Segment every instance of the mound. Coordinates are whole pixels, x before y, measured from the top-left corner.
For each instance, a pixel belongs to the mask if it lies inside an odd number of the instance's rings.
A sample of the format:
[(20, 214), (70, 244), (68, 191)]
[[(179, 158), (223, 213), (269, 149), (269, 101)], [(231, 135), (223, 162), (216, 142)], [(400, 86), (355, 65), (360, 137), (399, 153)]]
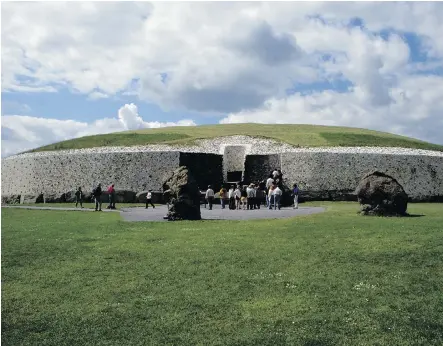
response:
[(32, 152), (103, 147), (126, 146), (136, 146), (158, 144), (168, 144), (184, 146), (194, 144), (196, 139), (207, 139), (216, 137), (241, 135), (255, 137), (263, 137), (299, 147), (327, 147), (331, 146), (352, 147), (368, 146), (413, 148), (443, 151), (443, 146), (429, 143), (406, 137), (383, 132), (354, 128), (326, 126), (282, 124), (277, 125), (253, 124), (230, 124), (228, 125), (209, 125), (190, 127), (174, 127), (155, 129), (148, 129), (83, 137), (47, 145), (30, 151)]

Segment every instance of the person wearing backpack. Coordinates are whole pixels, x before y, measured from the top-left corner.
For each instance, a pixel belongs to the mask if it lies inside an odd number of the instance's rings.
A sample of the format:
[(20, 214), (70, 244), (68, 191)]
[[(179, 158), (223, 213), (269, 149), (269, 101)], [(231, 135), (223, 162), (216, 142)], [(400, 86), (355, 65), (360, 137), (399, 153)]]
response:
[(294, 200), (294, 207), (292, 208), (297, 209), (298, 209), (298, 201), (299, 193), (299, 189), (296, 183), (295, 185), (294, 183), (292, 193)]

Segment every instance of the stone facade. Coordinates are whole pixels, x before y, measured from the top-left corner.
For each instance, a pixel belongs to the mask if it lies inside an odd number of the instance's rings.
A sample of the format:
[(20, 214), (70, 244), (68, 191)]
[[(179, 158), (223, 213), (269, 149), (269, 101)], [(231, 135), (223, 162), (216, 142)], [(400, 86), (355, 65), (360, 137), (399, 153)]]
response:
[(36, 200), (43, 193), (44, 197), (50, 196), (55, 200), (60, 199), (61, 194), (69, 195), (80, 185), (87, 195), (99, 181), (105, 188), (113, 182), (117, 190), (132, 191), (136, 193), (150, 189), (160, 192), (164, 175), (183, 165), (188, 167), (202, 190), (211, 183), (217, 191), (222, 181), (226, 181), (227, 172), (242, 171), (245, 182), (265, 179), (272, 169), (280, 167), (284, 175), (284, 182), (288, 187), (295, 183), (299, 184), (304, 198), (313, 200), (348, 199), (360, 180), (366, 173), (376, 170), (383, 172), (396, 178), (411, 199), (417, 201), (432, 201), (443, 200), (443, 153), (416, 149), (367, 147), (355, 148), (297, 148), (265, 139), (240, 136), (228, 137), (202, 140), (193, 146), (187, 147), (156, 145), (141, 147), (97, 148), (50, 152), (27, 153), (2, 159), (2, 201), (12, 203), (18, 200), (29, 201)]
[(443, 156), (438, 157), (418, 155), (370, 154), (364, 153), (327, 153), (321, 152), (299, 153), (292, 152), (281, 154), (282, 170), (284, 174), (284, 180), (287, 185), (298, 183), (303, 191), (323, 193), (327, 196), (329, 191), (351, 193), (364, 175), (372, 171), (377, 170), (392, 176), (403, 186), (410, 199), (414, 201), (426, 201), (443, 199)]
[(34, 156), (9, 158), (2, 160), (2, 196), (15, 194), (26, 195), (36, 195), (43, 193), (48, 195), (64, 193), (75, 190), (80, 185), (85, 193), (90, 192), (99, 182), (105, 188), (114, 182), (116, 189), (133, 191), (137, 192), (149, 189), (161, 190), (163, 175), (176, 169), (179, 165), (180, 152), (161, 152), (99, 153)]

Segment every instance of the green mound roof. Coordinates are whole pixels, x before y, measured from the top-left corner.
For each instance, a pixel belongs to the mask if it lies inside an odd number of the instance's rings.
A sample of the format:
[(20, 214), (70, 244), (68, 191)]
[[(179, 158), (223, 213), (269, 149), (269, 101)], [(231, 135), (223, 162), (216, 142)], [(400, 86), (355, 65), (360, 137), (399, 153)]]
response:
[(231, 124), (227, 125), (208, 125), (189, 127), (173, 127), (153, 129), (148, 129), (82, 137), (52, 144), (35, 149), (30, 152), (113, 146), (128, 146), (158, 144), (183, 145), (185, 146), (194, 144), (195, 140), (199, 139), (238, 135), (242, 135), (267, 138), (302, 147), (335, 146), (368, 146), (413, 148), (443, 151), (443, 146), (426, 142), (411, 138), (388, 133), (356, 128), (310, 125), (302, 125), (284, 124), (280, 125), (260, 124)]

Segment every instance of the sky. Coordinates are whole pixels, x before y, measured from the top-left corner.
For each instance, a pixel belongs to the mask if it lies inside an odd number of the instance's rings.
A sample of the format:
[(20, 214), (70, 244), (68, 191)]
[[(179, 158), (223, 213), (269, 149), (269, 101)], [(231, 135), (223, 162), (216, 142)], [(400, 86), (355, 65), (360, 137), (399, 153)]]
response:
[(152, 2), (2, 2), (1, 7), (1, 157), (51, 143), (87, 135), (154, 127), (245, 122), (311, 124), (360, 127), (404, 135), (443, 145), (443, 3), (427, 2)]

